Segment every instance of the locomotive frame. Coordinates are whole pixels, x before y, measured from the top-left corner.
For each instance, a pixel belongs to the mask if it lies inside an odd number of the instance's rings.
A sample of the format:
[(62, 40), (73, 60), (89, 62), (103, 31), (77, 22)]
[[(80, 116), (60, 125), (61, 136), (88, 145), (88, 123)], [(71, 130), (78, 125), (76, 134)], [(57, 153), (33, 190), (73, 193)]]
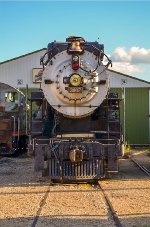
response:
[[(51, 79), (43, 76), (43, 91), (31, 93), (31, 113), (29, 149), (29, 153), (34, 153), (35, 157), (35, 171), (40, 171), (47, 174), (51, 180), (64, 181), (89, 181), (98, 180), (106, 175), (107, 172), (118, 172), (118, 159), (123, 155), (123, 146), (121, 133), (120, 116), (120, 100), (117, 93), (106, 92), (102, 87), (105, 87), (106, 81), (105, 76), (99, 81), (94, 80), (91, 86), (102, 86), (100, 92), (106, 93), (101, 97), (104, 97), (100, 104), (98, 99), (98, 103), (94, 103), (94, 98), (92, 97), (93, 102), (89, 104), (78, 104), (79, 109), (78, 114), (70, 111), (71, 107), (71, 103), (69, 106), (56, 104), (51, 104), (47, 95), (48, 93), (45, 94), (45, 85), (50, 85), (54, 83)], [(77, 70), (80, 63), (79, 57), (88, 52), (92, 53), (92, 58), (95, 56), (98, 62), (96, 67), (88, 72), (92, 76), (102, 64), (103, 58), (105, 55), (103, 51), (103, 45), (96, 42), (90, 43), (85, 42), (81, 37), (69, 37), (66, 43), (50, 43), (48, 46), (48, 51), (44, 56), (41, 61), (43, 64), (43, 69), (45, 70), (48, 64), (50, 68), (53, 60), (59, 53), (63, 54), (65, 50), (71, 57), (72, 65), (71, 65), (73, 73), (68, 77), (63, 77), (62, 86), (69, 84), (69, 86), (64, 88), (70, 93), (68, 89), (73, 88), (74, 97), (80, 97), (78, 93), (84, 91), (84, 83), (81, 82), (83, 77), (79, 78), (80, 74)], [(103, 74), (111, 63), (107, 56), (108, 63), (99, 74)], [(34, 114), (33, 107), (35, 106), (35, 102), (38, 103), (38, 110)], [(87, 69), (82, 66), (81, 70), (87, 73)], [(58, 89), (58, 80), (56, 80), (56, 92)], [(47, 53), (47, 60), (43, 61)], [(76, 65), (73, 63), (76, 56)], [(88, 112), (83, 116), (79, 116), (81, 115), (86, 112)], [(58, 71), (62, 74), (62, 69)], [(81, 90), (75, 89), (83, 87)], [(70, 116), (67, 114), (69, 109)], [(54, 91), (54, 87), (50, 88)], [(65, 113), (65, 108), (68, 108)]]

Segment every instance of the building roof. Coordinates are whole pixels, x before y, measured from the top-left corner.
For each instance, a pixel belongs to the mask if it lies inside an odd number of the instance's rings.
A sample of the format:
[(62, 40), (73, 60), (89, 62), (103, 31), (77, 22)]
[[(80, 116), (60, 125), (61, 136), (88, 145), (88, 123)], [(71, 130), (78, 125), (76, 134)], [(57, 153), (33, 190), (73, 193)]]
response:
[(47, 50), (47, 48), (43, 48), (38, 50), (22, 55), (11, 59), (1, 62), (0, 61), (0, 65), (3, 64), (7, 63), (11, 61), (12, 61), (25, 57), (39, 52), (45, 50)]
[(150, 84), (150, 82), (136, 77), (131, 76), (127, 74), (126, 74), (116, 71), (108, 69), (108, 71), (116, 73), (123, 76), (127, 77), (131, 79), (137, 80), (141, 82), (144, 82)]

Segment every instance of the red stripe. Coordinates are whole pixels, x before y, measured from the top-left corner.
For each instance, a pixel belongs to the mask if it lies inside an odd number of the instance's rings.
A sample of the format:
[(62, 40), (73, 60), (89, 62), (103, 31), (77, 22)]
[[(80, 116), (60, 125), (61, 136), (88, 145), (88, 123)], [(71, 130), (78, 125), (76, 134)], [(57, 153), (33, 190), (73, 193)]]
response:
[(17, 131), (13, 131), (15, 132), (12, 132), (12, 136), (18, 136), (18, 132)]

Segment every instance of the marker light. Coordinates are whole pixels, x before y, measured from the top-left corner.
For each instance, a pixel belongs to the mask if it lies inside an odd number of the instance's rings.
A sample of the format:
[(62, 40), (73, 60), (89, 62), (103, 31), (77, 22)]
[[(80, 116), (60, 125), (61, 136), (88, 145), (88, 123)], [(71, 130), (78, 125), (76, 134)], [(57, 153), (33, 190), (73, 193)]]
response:
[(78, 70), (80, 65), (79, 56), (77, 55), (73, 55), (72, 58), (72, 69), (74, 70)]

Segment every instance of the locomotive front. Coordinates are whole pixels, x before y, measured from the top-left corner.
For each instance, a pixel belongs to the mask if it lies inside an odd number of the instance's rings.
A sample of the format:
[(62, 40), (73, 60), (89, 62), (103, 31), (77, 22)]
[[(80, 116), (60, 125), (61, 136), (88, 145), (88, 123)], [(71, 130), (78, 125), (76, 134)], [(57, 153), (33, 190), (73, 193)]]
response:
[(78, 118), (83, 117), (92, 113), (102, 102), (105, 98), (107, 94), (108, 88), (108, 76), (104, 66), (102, 62), (104, 54), (104, 47), (97, 42), (93, 43), (86, 43), (83, 38), (73, 37), (68, 38), (66, 43), (62, 44), (53, 43), (49, 44), (48, 49), (48, 57), (50, 60), (45, 69), (43, 74), (42, 83), (42, 89), (47, 100), (52, 107), (59, 112), (68, 117)]
[[(109, 84), (107, 68), (112, 63), (104, 53), (104, 46), (96, 42), (86, 42), (82, 37), (68, 37), (65, 42), (54, 42), (49, 44), (47, 52), (41, 59), (43, 66), (43, 71), (41, 87), (43, 91), (31, 93), (31, 123), (30, 150), (33, 150), (35, 154), (35, 171), (44, 171), (50, 176), (51, 180), (71, 180), (75, 181), (80, 180), (97, 180), (105, 176), (106, 171), (118, 171), (118, 157), (122, 155), (122, 150), (120, 124), (119, 101), (117, 93), (108, 93)], [(32, 104), (35, 100), (40, 102), (37, 115), (32, 115)], [(103, 61), (104, 56), (108, 63), (104, 66)]]

